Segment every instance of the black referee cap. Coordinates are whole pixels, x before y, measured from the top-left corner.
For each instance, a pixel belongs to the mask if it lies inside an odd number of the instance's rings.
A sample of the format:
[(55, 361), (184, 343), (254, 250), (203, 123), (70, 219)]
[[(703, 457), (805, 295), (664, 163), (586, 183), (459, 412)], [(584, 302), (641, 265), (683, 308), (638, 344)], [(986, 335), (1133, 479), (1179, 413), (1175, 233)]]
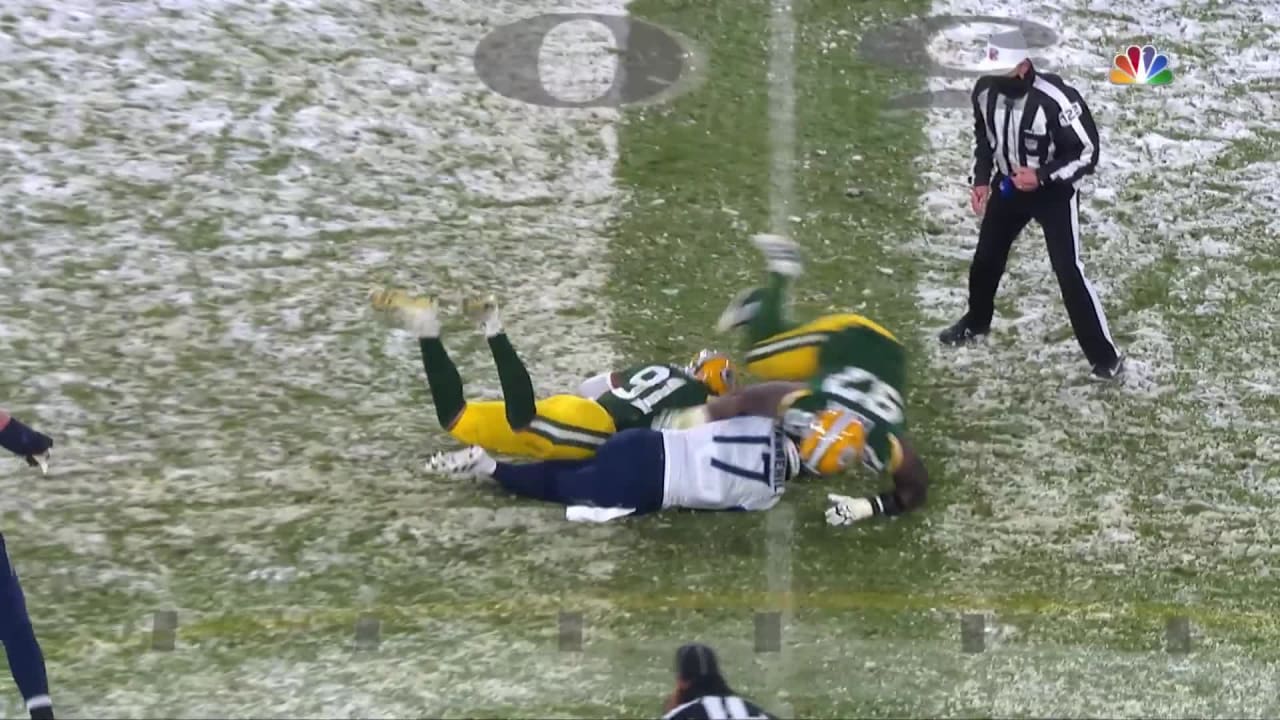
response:
[(675, 665), (676, 674), (682, 679), (692, 682), (707, 679), (722, 679), (721, 673), (716, 655), (710, 647), (700, 643), (692, 643), (681, 646), (676, 652)]

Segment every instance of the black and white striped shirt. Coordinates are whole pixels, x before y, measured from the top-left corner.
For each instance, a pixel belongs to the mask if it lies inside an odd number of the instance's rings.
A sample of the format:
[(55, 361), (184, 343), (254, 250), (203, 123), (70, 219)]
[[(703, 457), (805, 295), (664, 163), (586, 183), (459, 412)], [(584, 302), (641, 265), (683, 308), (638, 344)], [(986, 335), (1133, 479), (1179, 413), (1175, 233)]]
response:
[(663, 716), (662, 720), (774, 720), (774, 716), (753, 703), (735, 695), (725, 696), (707, 695), (675, 707)]
[(987, 185), (997, 178), (1011, 176), (1017, 167), (1024, 166), (1036, 169), (1042, 185), (1061, 184), (1075, 186), (1083, 176), (1094, 172), (1099, 156), (1099, 138), (1090, 110), (1079, 93), (1055, 74), (1039, 73), (1032, 69), (1034, 77), (1029, 90), (1019, 98), (1001, 94), (994, 77), (980, 77), (973, 90), (972, 97), (975, 120), (975, 147), (973, 172), (970, 179), (973, 186)]

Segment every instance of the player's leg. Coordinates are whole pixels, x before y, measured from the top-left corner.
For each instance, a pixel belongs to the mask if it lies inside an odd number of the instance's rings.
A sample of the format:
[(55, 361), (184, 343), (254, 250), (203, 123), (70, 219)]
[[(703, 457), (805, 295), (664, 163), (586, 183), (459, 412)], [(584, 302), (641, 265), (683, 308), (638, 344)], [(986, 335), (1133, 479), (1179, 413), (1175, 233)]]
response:
[(734, 298), (719, 319), (718, 328), (723, 333), (739, 327), (742, 331), (748, 346), (789, 330), (795, 325), (786, 316), (787, 292), (792, 281), (802, 273), (803, 268), (796, 243), (786, 238), (774, 235), (758, 235), (753, 237), (752, 242), (765, 257), (769, 277), (763, 287), (747, 289)]
[(512, 431), (507, 423), (505, 407), (502, 402), (470, 402), (465, 399), (463, 382), (456, 366), (449, 356), (441, 340), (437, 305), (433, 299), (414, 297), (400, 290), (375, 290), (370, 296), (370, 301), (375, 310), (392, 314), (407, 329), (418, 337), (423, 365), (439, 422), (454, 438), (467, 445), (476, 445), (497, 453), (537, 457), (529, 442)]
[(466, 300), (463, 308), (485, 335), (495, 362), (504, 398), (506, 420), (509, 427), (526, 441), (528, 451), (518, 454), (545, 459), (580, 459), (588, 457), (615, 431), (612, 417), (594, 400), (574, 395), (557, 395), (538, 402), (529, 373), (503, 329), (497, 302), (493, 297)]
[(636, 428), (618, 433), (602, 446), (590, 461), (576, 464), (572, 462), (537, 463), (546, 467), (500, 463), (496, 464), (493, 476), (503, 487), (514, 494), (546, 500), (566, 505), (582, 505), (603, 508), (629, 508), (639, 515), (661, 510), (664, 495), (665, 457), (662, 433), (653, 430)]
[(514, 430), (519, 431), (527, 428), (536, 416), (536, 397), (532, 381), (525, 366), (520, 359), (503, 328), (496, 300), (492, 297), (466, 299), (463, 311), (477, 324), (485, 336), (496, 366), (503, 395), (508, 424)]
[(0, 639), (3, 643), (12, 675), (26, 703), (32, 718), (53, 718), (52, 705), (50, 700), (45, 662), (31, 624), (22, 590), (16, 573), (12, 568), (2, 536), (0, 536), (0, 631)]
[(370, 303), (374, 310), (392, 315), (418, 339), (423, 365), (439, 422), (443, 428), (450, 429), (461, 415), (466, 405), (463, 383), (456, 366), (449, 356), (440, 338), (440, 326), (437, 303), (434, 298), (409, 296), (405, 291), (390, 289), (375, 289), (369, 296)]
[(601, 447), (596, 456), (588, 460), (573, 461), (555, 460), (524, 464), (500, 463), (476, 448), (436, 456), (428, 465), (428, 470), (458, 476), (491, 476), (508, 491), (518, 496), (566, 505), (585, 505), (603, 508), (629, 508), (640, 514), (655, 512), (662, 507), (665, 473), (663, 439), (660, 432), (644, 429), (631, 429), (616, 435)]
[(795, 323), (788, 318), (787, 305), (790, 285), (803, 270), (797, 246), (792, 240), (773, 235), (756, 235), (752, 242), (765, 257), (769, 275), (767, 284), (739, 296), (723, 314), (720, 325), (721, 330), (737, 327), (743, 329), (747, 344), (746, 356), (748, 372), (765, 380), (805, 381), (817, 375), (822, 345), (831, 334), (849, 327), (869, 327), (892, 338), (888, 331), (864, 317), (854, 314), (826, 315), (805, 323)]
[(534, 420), (519, 434), (537, 439), (540, 444), (540, 454), (536, 456), (547, 459), (578, 459), (592, 456), (616, 431), (614, 419), (602, 405), (594, 400), (574, 395), (560, 394), (536, 402), (537, 411)]

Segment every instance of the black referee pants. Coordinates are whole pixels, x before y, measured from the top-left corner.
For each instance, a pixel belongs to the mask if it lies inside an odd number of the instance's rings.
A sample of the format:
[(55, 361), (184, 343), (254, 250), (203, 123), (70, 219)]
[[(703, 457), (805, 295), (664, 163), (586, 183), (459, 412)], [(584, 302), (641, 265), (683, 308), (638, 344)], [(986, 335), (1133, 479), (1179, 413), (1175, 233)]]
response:
[(1030, 192), (1015, 191), (1007, 197), (1000, 193), (997, 177), (981, 222), (979, 238), (970, 270), (967, 324), (971, 329), (981, 332), (990, 328), (994, 312), (994, 299), (1014, 240), (1032, 219), (1043, 229), (1052, 268), (1056, 275), (1074, 333), (1090, 364), (1110, 366), (1118, 360), (1118, 350), (1111, 336), (1102, 306), (1094, 289), (1085, 276), (1082, 262), (1077, 193), (1069, 186), (1049, 186)]

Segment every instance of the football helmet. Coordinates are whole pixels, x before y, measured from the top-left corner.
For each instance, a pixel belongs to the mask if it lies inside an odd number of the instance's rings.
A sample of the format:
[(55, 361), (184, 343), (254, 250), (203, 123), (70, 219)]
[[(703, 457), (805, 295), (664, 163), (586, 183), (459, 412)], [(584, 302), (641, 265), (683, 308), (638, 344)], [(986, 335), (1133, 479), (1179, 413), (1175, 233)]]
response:
[(862, 454), (866, 439), (866, 431), (861, 419), (852, 413), (836, 409), (829, 409), (816, 413), (810, 413), (798, 410), (789, 410), (784, 421), (788, 434), (795, 438), (800, 458), (806, 469), (817, 475), (832, 475), (840, 473), (854, 465)]
[(724, 353), (710, 349), (700, 351), (694, 358), (688, 367), (688, 373), (709, 387), (713, 395), (722, 396), (736, 387), (736, 371), (730, 358)]

